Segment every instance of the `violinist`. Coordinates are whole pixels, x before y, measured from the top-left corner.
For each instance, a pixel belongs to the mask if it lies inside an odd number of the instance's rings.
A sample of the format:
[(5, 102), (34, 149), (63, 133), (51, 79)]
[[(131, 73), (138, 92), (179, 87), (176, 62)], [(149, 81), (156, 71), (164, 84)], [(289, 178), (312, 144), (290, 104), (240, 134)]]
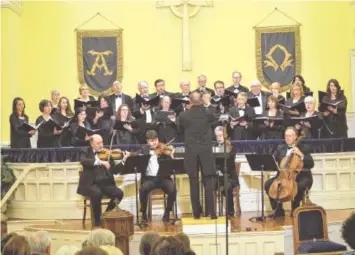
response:
[(151, 130), (146, 132), (147, 146), (143, 147), (141, 152), (147, 155), (151, 155), (147, 168), (143, 172), (142, 177), (142, 181), (141, 186), (139, 192), (140, 201), (141, 205), (142, 219), (143, 222), (148, 222), (147, 211), (148, 196), (151, 191), (155, 189), (161, 189), (167, 196), (167, 202), (165, 210), (163, 217), (163, 222), (168, 222), (170, 213), (173, 209), (173, 205), (176, 199), (176, 189), (174, 183), (170, 177), (162, 177), (158, 176), (159, 164), (160, 161), (166, 159), (171, 159), (171, 156), (163, 154), (165, 145), (159, 142), (157, 131)]
[(90, 147), (83, 151), (80, 159), (83, 170), (80, 176), (78, 190), (77, 188), (77, 193), (84, 196), (90, 196), (91, 204), (93, 208), (94, 224), (97, 227), (101, 225), (101, 200), (103, 195), (110, 197), (111, 199), (107, 207), (106, 212), (115, 208), (115, 198), (120, 202), (123, 197), (123, 191), (116, 186), (113, 174), (119, 173), (123, 167), (125, 161), (130, 154), (127, 152), (123, 152), (123, 157), (121, 163), (114, 169), (112, 161), (100, 160), (99, 155), (103, 148), (103, 138), (99, 135), (95, 134), (89, 138)]
[[(236, 148), (227, 140), (226, 144), (228, 155), (227, 162), (228, 184), (227, 188), (228, 196), (228, 217), (234, 217), (235, 213), (234, 206), (234, 201), (233, 192), (234, 188), (239, 187), (239, 174), (240, 164), (235, 162), (236, 152)], [(224, 129), (221, 125), (215, 128), (215, 134), (217, 145), (214, 147), (219, 148), (224, 148)], [(217, 173), (219, 177), (219, 182), (220, 186), (224, 186), (224, 159), (220, 160), (216, 158), (216, 167)], [(225, 188), (223, 194), (225, 197)], [(239, 214), (241, 212), (236, 212)]]
[[(292, 202), (292, 212), (299, 206), (302, 199), (304, 195), (306, 190), (308, 190), (312, 187), (313, 181), (311, 170), (314, 166), (314, 162), (312, 157), (310, 153), (310, 149), (305, 146), (295, 146), (298, 136), (298, 130), (294, 127), (289, 127), (285, 129), (285, 134), (284, 136), (286, 144), (280, 144), (274, 153), (274, 157), (279, 165), (283, 159), (292, 155), (293, 155), (303, 161), (303, 168), (297, 176), (296, 180), (298, 191)], [(281, 217), (286, 216), (281, 202), (278, 206), (278, 202), (276, 200), (271, 198), (269, 192), (271, 186), (274, 181), (280, 173), (279, 171), (277, 175), (265, 182), (265, 190), (269, 197), (271, 206), (274, 211), (274, 217)]]

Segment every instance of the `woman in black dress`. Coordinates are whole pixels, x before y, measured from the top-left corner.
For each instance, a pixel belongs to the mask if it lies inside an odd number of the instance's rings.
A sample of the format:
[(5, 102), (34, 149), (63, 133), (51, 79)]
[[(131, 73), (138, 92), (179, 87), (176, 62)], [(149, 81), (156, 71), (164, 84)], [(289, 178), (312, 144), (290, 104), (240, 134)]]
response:
[[(176, 122), (176, 113), (172, 111), (170, 107), (172, 102), (170, 97), (168, 96), (161, 97), (159, 110), (156, 114), (155, 122), (156, 121), (158, 137), (160, 142), (166, 143), (171, 141), (172, 139), (177, 138), (177, 134), (178, 132)], [(159, 115), (159, 111), (166, 112), (172, 112), (172, 114), (167, 116), (167, 118), (161, 118)]]
[[(295, 124), (296, 129), (300, 132), (300, 135), (302, 131), (306, 138), (314, 139), (319, 138), (319, 134), (321, 126), (320, 124), (321, 122), (319, 121), (312, 126), (312, 123), (308, 121), (303, 121), (299, 124)], [(316, 104), (316, 100), (312, 96), (308, 96), (304, 99), (306, 111), (301, 117), (305, 117), (320, 116), (319, 112), (315, 109)]]
[(87, 118), (86, 107), (81, 107), (77, 109), (76, 113), (75, 120), (71, 123), (70, 128), (72, 135), (72, 145), (75, 146), (89, 146), (89, 141), (90, 137), (87, 132), (87, 129), (91, 129), (91, 125), (90, 124), (86, 119)]
[(25, 104), (23, 99), (19, 97), (15, 97), (13, 101), (12, 108), (12, 113), (10, 116), (10, 134), (11, 140), (10, 147), (13, 148), (31, 148), (30, 137), (34, 134), (37, 132), (35, 130), (29, 131), (27, 131), (21, 128), (21, 124), (25, 122), (28, 123), (29, 120), (27, 115), (25, 113)]
[(36, 122), (36, 126), (43, 122), (43, 123), (38, 129), (38, 133), (37, 148), (45, 148), (58, 147), (58, 137), (62, 132), (62, 130), (57, 130), (54, 124), (53, 125), (54, 116), (51, 115), (52, 109), (52, 105), (51, 101), (47, 100), (41, 100), (39, 104), (39, 110), (41, 111), (42, 115), (37, 118)]
[(135, 120), (131, 113), (130, 109), (129, 109), (128, 105), (124, 104), (122, 104), (118, 109), (115, 120), (116, 121), (128, 122), (128, 123), (123, 125), (122, 129), (117, 129), (113, 139), (113, 143), (116, 144), (135, 144), (137, 143), (137, 139), (136, 135), (138, 134), (138, 130), (135, 128), (130, 124), (128, 124)]
[(337, 104), (334, 107), (329, 105), (323, 110), (325, 124), (326, 124), (328, 128), (322, 129), (325, 130), (323, 137), (344, 138), (348, 138), (347, 132), (348, 128), (347, 123), (346, 113), (347, 109), (347, 99), (342, 90), (339, 83), (336, 79), (332, 79), (328, 81), (327, 88), (327, 92), (326, 90), (327, 95), (323, 97), (322, 102), (324, 103)]
[(306, 95), (310, 93), (311, 93), (311, 92), (310, 88), (307, 87), (305, 83), (305, 79), (300, 75), (295, 75), (292, 81), (292, 84), (295, 84), (297, 82), (301, 84), (304, 94)]
[[(290, 106), (291, 107), (300, 103), (304, 102), (304, 94), (302, 85), (299, 83), (297, 82), (292, 85), (290, 94), (290, 98), (287, 99), (285, 103), (286, 106)], [(293, 116), (301, 116), (302, 113), (304, 113), (304, 112), (300, 112), (296, 110), (289, 110), (285, 112), (285, 114)]]
[(85, 102), (91, 101), (95, 101), (95, 98), (94, 97), (90, 95), (89, 87), (86, 85), (82, 85), (79, 87), (79, 91), (80, 97), (79, 95), (78, 100)]
[[(61, 126), (65, 125), (65, 123), (75, 116), (74, 115), (68, 98), (66, 97), (61, 97), (58, 103), (57, 110), (54, 114), (54, 118), (57, 123)], [(59, 137), (59, 144), (62, 148), (63, 147), (71, 146), (71, 142), (72, 138), (70, 128), (68, 127), (64, 129), (62, 133)]]
[[(283, 127), (283, 123), (277, 123), (273, 121), (266, 121), (265, 120), (264, 125), (261, 126), (262, 136), (263, 139), (282, 139), (283, 135), (284, 128)], [(268, 110), (264, 114), (268, 117), (283, 118), (283, 111), (279, 109), (278, 108), (278, 99), (274, 96), (269, 96), (267, 100)]]
[(103, 139), (104, 144), (106, 145), (110, 144), (110, 134), (112, 127), (112, 123), (113, 109), (109, 106), (111, 105), (107, 96), (103, 95), (98, 96), (98, 100), (100, 104), (100, 109), (97, 109), (99, 110), (95, 112), (95, 115), (91, 123), (93, 128), (97, 129), (101, 129), (101, 135)]

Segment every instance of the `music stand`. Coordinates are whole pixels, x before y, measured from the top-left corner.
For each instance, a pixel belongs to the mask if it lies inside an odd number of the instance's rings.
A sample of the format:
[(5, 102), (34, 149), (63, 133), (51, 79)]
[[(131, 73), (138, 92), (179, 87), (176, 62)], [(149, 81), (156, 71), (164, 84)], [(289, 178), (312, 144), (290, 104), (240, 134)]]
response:
[(248, 220), (253, 221), (265, 221), (266, 218), (264, 214), (264, 171), (279, 171), (279, 168), (277, 163), (273, 155), (269, 154), (247, 154), (245, 155), (247, 159), (247, 160), (252, 171), (261, 171), (261, 196), (262, 208), (262, 212), (261, 216), (257, 217), (253, 217)]
[(141, 228), (142, 228), (142, 224), (139, 220), (138, 197), (138, 181), (137, 176), (138, 172), (141, 173), (146, 170), (147, 167), (151, 156), (149, 155), (138, 155), (136, 156), (132, 156), (128, 157), (124, 165), (124, 166), (123, 170), (119, 173), (122, 175), (129, 174), (135, 174), (135, 179), (136, 199), (136, 225), (137, 225)]
[[(176, 190), (177, 190), (176, 181), (176, 174), (181, 174), (186, 173), (184, 165), (184, 160), (185, 159), (181, 158), (172, 159), (167, 159), (159, 161), (159, 167), (158, 174), (156, 175), (163, 177), (169, 177), (173, 174), (173, 181), (175, 189)], [(175, 224), (175, 222), (180, 220), (180, 218), (178, 218), (177, 207), (177, 196), (175, 202), (174, 207), (174, 211), (175, 217), (176, 218), (172, 219), (172, 223)]]

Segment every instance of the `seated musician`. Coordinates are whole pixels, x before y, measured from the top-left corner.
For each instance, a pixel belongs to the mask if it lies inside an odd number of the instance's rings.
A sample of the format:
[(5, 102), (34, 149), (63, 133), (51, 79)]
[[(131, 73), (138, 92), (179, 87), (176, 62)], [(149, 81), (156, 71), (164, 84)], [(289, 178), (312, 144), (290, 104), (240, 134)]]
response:
[[(314, 126), (308, 121), (303, 121), (299, 124), (296, 124), (295, 126), (297, 130), (304, 133), (307, 138), (309, 138), (314, 139), (319, 138), (319, 134), (321, 126), (319, 124)], [(303, 117), (306, 117), (319, 116), (319, 112), (315, 111), (316, 102), (315, 98), (311, 96), (307, 96), (304, 100), (306, 109), (306, 113), (302, 114)]]
[(101, 200), (103, 195), (110, 197), (111, 199), (107, 207), (106, 211), (114, 209), (116, 199), (120, 202), (123, 197), (123, 191), (116, 186), (113, 175), (115, 173), (119, 173), (123, 167), (124, 163), (129, 155), (129, 152), (123, 152), (123, 157), (122, 161), (116, 169), (114, 170), (112, 161), (100, 160), (99, 155), (103, 148), (103, 138), (99, 135), (96, 134), (90, 137), (90, 147), (85, 150), (81, 156), (81, 165), (83, 166), (83, 170), (80, 176), (78, 190), (77, 188), (77, 193), (84, 196), (90, 196), (91, 205), (93, 209), (94, 221), (95, 226), (101, 226)]
[[(261, 130), (262, 135), (260, 136), (264, 139), (282, 139), (283, 130), (284, 130), (282, 123), (277, 124), (275, 121), (268, 121), (268, 120), (264, 122), (264, 124), (259, 127)], [(278, 102), (277, 97), (273, 96), (269, 96), (267, 100), (268, 110), (266, 110), (265, 115), (265, 116), (270, 117), (283, 118), (283, 111), (279, 109), (278, 108)]]
[[(239, 186), (239, 164), (235, 164), (236, 148), (232, 144), (228, 143), (227, 144), (228, 157), (227, 160), (228, 182), (227, 193), (228, 191), (228, 216), (234, 217), (235, 213), (234, 206), (234, 202), (233, 191), (235, 187)], [(221, 125), (215, 128), (215, 134), (217, 143), (217, 147), (224, 147), (224, 129)], [(219, 178), (219, 185), (224, 187), (224, 163), (218, 160), (216, 163), (216, 168), (218, 172)], [(223, 194), (225, 197), (225, 190)], [(236, 212), (239, 213), (241, 212)]]
[(346, 114), (347, 108), (347, 99), (342, 90), (339, 83), (336, 79), (332, 79), (328, 81), (326, 95), (321, 101), (337, 105), (334, 107), (328, 105), (324, 113), (324, 120), (330, 132), (326, 132), (326, 136), (325, 134), (324, 137), (343, 138), (348, 138), (347, 130), (348, 130)]
[(234, 120), (236, 121), (231, 120), (230, 125), (230, 129), (229, 133), (232, 140), (244, 140), (253, 139), (253, 124), (251, 120), (254, 118), (255, 114), (254, 108), (251, 107), (247, 105), (246, 104), (248, 98), (248, 94), (244, 92), (239, 92), (235, 101), (236, 101), (237, 106), (230, 108), (229, 113), (233, 118), (238, 118), (242, 116), (246, 115), (247, 119), (248, 120), (238, 121)]
[(151, 191), (155, 189), (161, 189), (164, 193), (168, 195), (167, 200), (165, 211), (163, 217), (163, 222), (168, 222), (170, 213), (173, 209), (173, 205), (176, 199), (176, 189), (174, 183), (170, 177), (162, 177), (158, 176), (159, 165), (159, 161), (167, 157), (170, 158), (170, 156), (160, 155), (156, 154), (158, 148), (164, 145), (159, 142), (157, 131), (152, 130), (148, 130), (146, 134), (147, 142), (147, 146), (143, 147), (142, 150), (143, 154), (149, 154), (151, 155), (146, 171), (142, 175), (142, 181), (141, 186), (139, 192), (140, 201), (141, 205), (142, 218), (143, 222), (147, 222), (147, 210), (148, 196)]
[[(295, 146), (297, 139), (298, 135), (298, 131), (293, 127), (288, 127), (285, 131), (285, 140), (286, 144), (279, 145), (274, 153), (274, 157), (279, 165), (284, 158), (292, 154), (296, 155), (302, 160), (304, 165), (302, 171), (298, 174), (296, 179), (298, 191), (292, 202), (292, 211), (298, 207), (299, 207), (301, 201), (304, 196), (306, 190), (308, 190), (312, 187), (313, 181), (311, 170), (314, 166), (314, 162), (309, 150), (306, 146)], [(273, 183), (274, 179), (278, 177), (279, 173), (276, 176), (266, 181), (265, 186), (265, 190), (269, 197), (271, 206), (274, 211), (275, 217), (284, 217), (285, 213), (281, 202), (278, 206), (278, 202), (274, 199), (270, 198), (269, 191), (270, 187)]]

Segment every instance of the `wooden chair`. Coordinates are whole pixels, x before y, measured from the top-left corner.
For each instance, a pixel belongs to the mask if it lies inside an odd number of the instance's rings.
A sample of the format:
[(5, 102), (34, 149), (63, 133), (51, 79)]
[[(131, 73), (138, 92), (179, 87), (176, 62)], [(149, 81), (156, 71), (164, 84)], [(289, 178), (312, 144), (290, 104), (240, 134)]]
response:
[(153, 201), (163, 201), (164, 205), (164, 208), (166, 208), (166, 196), (164, 192), (162, 190), (158, 189), (155, 189), (149, 194), (148, 199), (148, 219), (151, 223), (152, 219), (152, 211)]
[(335, 255), (339, 254), (339, 255), (346, 251), (346, 246), (330, 241), (328, 235), (327, 223), (326, 214), (325, 210), (321, 207), (314, 204), (307, 200), (302, 206), (294, 210), (293, 225), (293, 236), (294, 254), (320, 254), (324, 255), (329, 254)]

